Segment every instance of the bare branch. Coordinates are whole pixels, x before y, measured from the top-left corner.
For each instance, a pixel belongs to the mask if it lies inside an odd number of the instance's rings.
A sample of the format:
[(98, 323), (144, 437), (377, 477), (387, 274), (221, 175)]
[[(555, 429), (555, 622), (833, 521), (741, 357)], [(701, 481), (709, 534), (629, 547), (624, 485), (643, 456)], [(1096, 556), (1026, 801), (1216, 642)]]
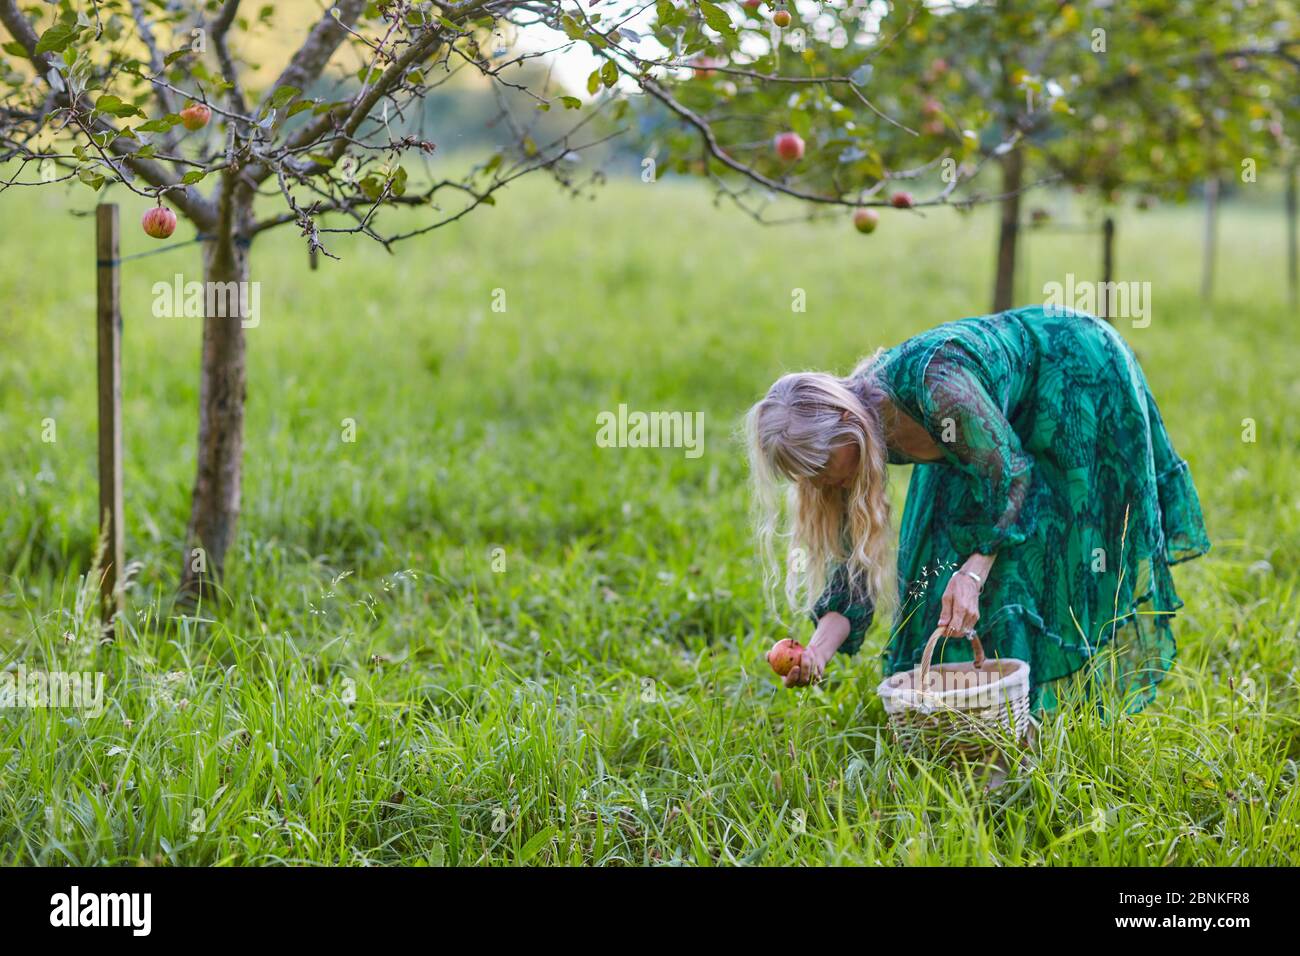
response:
[[(238, 75), (228, 49), (227, 34), (236, 16), (241, 0), (226, 0), (217, 18), (213, 23), (212, 32), (213, 45), (226, 82), (231, 84), (228, 96), (232, 111), (242, 114), (248, 111), (238, 79)], [(154, 73), (160, 72), (155, 66)], [(134, 4), (140, 0), (133, 0)]]
[(355, 24), (364, 10), (367, 0), (339, 0), (334, 6), (330, 7), (312, 29), (289, 63), (269, 90), (261, 108), (266, 108), (275, 90), (285, 86), (292, 86), (304, 91), (319, 77), (340, 44), (348, 35), (350, 27)]
[[(158, 47), (142, 0), (130, 0), (132, 15), (137, 27), (137, 32), (148, 51), (151, 72), (160, 76), (164, 69), (164, 59)], [(155, 94), (161, 107), (165, 113), (173, 113), (177, 112), (169, 90), (155, 86)]]

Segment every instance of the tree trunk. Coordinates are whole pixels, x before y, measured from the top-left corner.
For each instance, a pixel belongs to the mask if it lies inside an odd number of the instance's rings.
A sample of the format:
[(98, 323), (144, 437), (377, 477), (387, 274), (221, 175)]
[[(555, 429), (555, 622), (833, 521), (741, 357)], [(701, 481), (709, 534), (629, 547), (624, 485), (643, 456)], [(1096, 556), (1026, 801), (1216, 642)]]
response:
[(1217, 209), (1220, 184), (1216, 175), (1205, 182), (1205, 211), (1201, 292), (1202, 306), (1208, 309), (1213, 290), (1216, 255), (1216, 229)]
[[(197, 599), (209, 599), (224, 570), (227, 552), (234, 539), (240, 507), (246, 369), (244, 328), (240, 308), (231, 308), (230, 289), (246, 290), (249, 277), (248, 235), (252, 219), (250, 198), (241, 186), (222, 207), (215, 237), (203, 244), (205, 291), (205, 305), (199, 395), (199, 424), (196, 455), (196, 471), (181, 582), (181, 601), (191, 608)], [(241, 296), (234, 300), (236, 305), (246, 300)]]
[(1014, 306), (1014, 289), (1022, 180), (1024, 159), (1022, 149), (1014, 149), (1002, 158), (1002, 189), (1004, 196), (1000, 203), (1001, 211), (994, 297), (992, 312), (1007, 311)]

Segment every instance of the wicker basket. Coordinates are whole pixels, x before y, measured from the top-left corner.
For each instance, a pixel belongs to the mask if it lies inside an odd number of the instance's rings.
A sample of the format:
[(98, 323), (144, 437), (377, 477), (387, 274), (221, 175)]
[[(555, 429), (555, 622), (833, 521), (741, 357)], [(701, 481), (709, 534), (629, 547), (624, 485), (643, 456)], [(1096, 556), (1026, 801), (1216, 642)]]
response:
[(987, 661), (978, 637), (971, 634), (975, 655), (974, 661), (930, 666), (934, 651), (945, 630), (938, 627), (928, 639), (918, 667), (889, 676), (877, 687), (896, 739), (903, 747), (920, 749), (933, 754), (981, 759), (1025, 740), (1030, 728), (1029, 701), (1029, 664), (1017, 659)]

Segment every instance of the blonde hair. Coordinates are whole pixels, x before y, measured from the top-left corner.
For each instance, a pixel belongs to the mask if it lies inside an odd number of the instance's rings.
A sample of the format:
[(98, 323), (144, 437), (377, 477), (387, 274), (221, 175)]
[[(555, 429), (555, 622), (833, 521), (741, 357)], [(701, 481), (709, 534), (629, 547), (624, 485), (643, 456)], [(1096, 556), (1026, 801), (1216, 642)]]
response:
[[(895, 575), (887, 482), (887, 449), (879, 413), (879, 401), (885, 394), (869, 372), (880, 351), (862, 362), (847, 380), (816, 371), (783, 375), (746, 415), (745, 430), (750, 463), (756, 530), (768, 588), (775, 593), (781, 578), (778, 539), (786, 548), (785, 598), (792, 609), (807, 614), (813, 609), (836, 565), (845, 565), (853, 593), (867, 596), (879, 608), (894, 604)], [(848, 488), (819, 487), (811, 480), (828, 465), (834, 449), (849, 444), (858, 446), (858, 467)], [(782, 508), (781, 484), (789, 483)]]

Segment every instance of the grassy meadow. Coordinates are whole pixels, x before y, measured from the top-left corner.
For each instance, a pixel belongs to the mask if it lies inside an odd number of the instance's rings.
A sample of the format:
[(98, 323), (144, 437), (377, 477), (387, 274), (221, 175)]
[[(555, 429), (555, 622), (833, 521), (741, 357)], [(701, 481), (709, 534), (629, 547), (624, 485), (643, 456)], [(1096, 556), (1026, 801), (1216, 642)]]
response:
[[(253, 251), (262, 322), (250, 331), (243, 517), (220, 603), (194, 620), (171, 616), (194, 463), (199, 321), (152, 315), (154, 282), (201, 278), (194, 244), (123, 265), (128, 615), (116, 644), (99, 644), (87, 571), (96, 537), (94, 258), (90, 191), (12, 190), (0, 198), (5, 255), (0, 261), (0, 668), (104, 672), (105, 712), (0, 708), (0, 864), (768, 864), (1198, 865), (1283, 863), (1300, 855), (1298, 676), (1300, 346), (1285, 294), (1279, 209), (1228, 204), (1221, 221), (1219, 282), (1211, 312), (1199, 299), (1200, 213), (1196, 206), (1120, 214), (1117, 278), (1152, 282), (1151, 326), (1118, 325), (1140, 356), (1178, 451), (1191, 462), (1215, 548), (1177, 571), (1179, 662), (1146, 712), (1104, 724), (1084, 706), (1066, 706), (1043, 727), (1033, 760), (996, 789), (891, 747), (875, 692), (885, 631), (878, 623), (857, 658), (838, 657), (818, 689), (785, 691), (762, 659), (774, 638), (810, 634), (810, 625), (765, 604), (750, 537), (738, 418), (780, 372), (811, 367), (847, 372), (861, 355), (943, 321), (986, 311), (991, 292), (994, 212), (889, 213), (869, 238), (840, 223), (763, 228), (689, 184), (614, 181), (590, 199), (567, 197), (543, 180), (521, 183), (463, 222), (387, 252), (361, 238), (340, 239), (315, 273), (291, 227), (260, 237)], [(596, 415), (619, 407), (705, 413), (704, 451), (597, 448)], [(1099, 248), (1091, 234), (1029, 233), (1021, 301), (1041, 301), (1044, 281), (1098, 278)], [(125, 254), (156, 248), (137, 228), (144, 201), (120, 191)], [(805, 290), (806, 312), (792, 312), (792, 289)], [(900, 506), (907, 473), (894, 471)]]

